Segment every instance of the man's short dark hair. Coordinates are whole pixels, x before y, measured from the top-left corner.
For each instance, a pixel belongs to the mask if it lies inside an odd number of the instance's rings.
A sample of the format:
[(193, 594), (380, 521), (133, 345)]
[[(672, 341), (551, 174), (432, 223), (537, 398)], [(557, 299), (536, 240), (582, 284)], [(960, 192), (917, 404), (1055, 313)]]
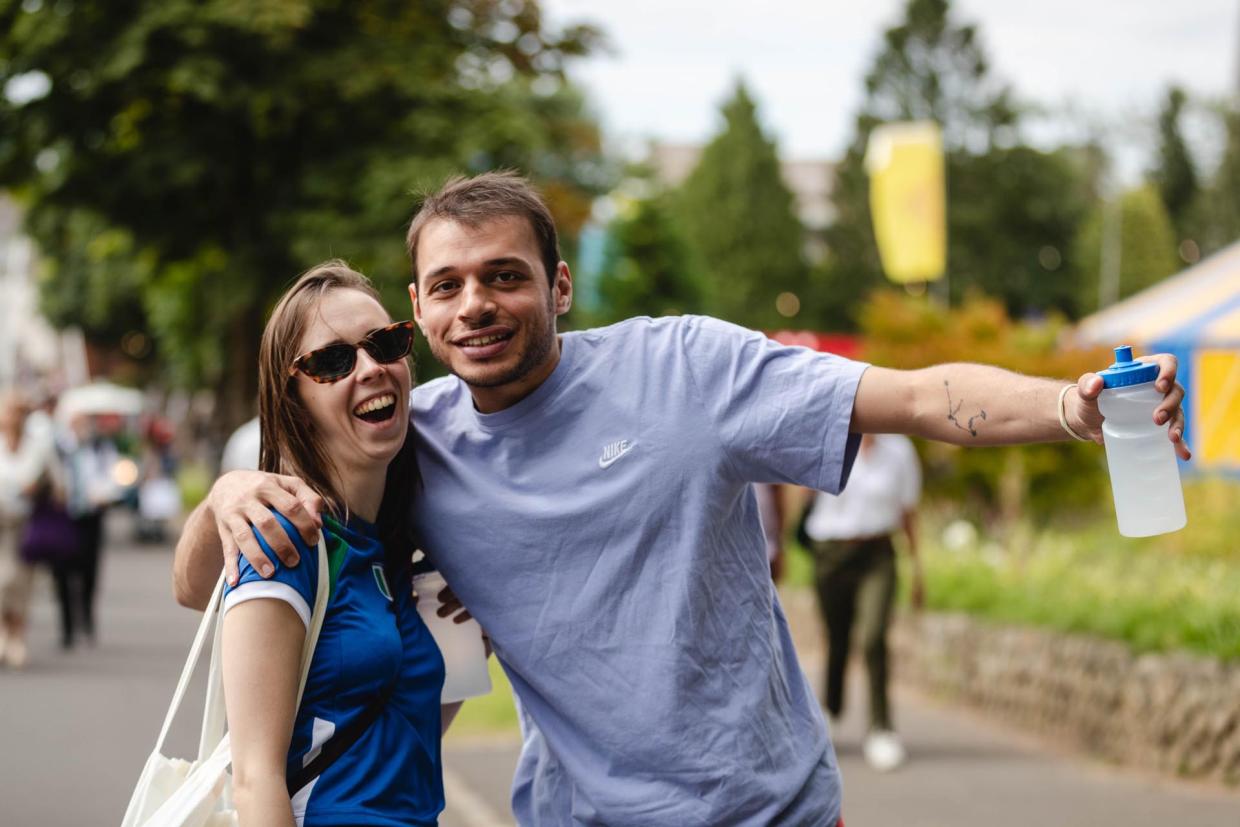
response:
[(506, 170), (485, 173), (470, 177), (458, 176), (449, 180), (436, 192), (426, 197), (410, 223), (406, 239), (415, 289), (417, 285), (417, 253), (420, 234), (426, 225), (436, 219), (446, 219), (474, 228), (492, 220), (509, 217), (518, 217), (527, 220), (533, 232), (549, 283), (554, 284), (555, 275), (561, 258), (554, 221), (544, 201), (529, 181), (515, 172)]

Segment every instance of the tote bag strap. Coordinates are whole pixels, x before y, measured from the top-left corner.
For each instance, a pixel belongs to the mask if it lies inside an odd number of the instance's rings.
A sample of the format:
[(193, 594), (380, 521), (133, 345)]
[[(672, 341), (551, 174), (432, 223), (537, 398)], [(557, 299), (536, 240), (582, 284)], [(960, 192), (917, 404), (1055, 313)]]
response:
[[(226, 717), (222, 679), (222, 614), (217, 619), (209, 671), (199, 747), (199, 760), (203, 760), (212, 754), (225, 733)], [(318, 580), (310, 622), (303, 645), (300, 678), (295, 709), (300, 706), (313, 656), (325, 616), (327, 604), (330, 598), (330, 571), (324, 534), (320, 531), (318, 546)]]
[(299, 708), (305, 689), (313, 657), (324, 621), (331, 594), (330, 579), (330, 565), (324, 536), (321, 529), (318, 546), (319, 568), (315, 602), (312, 612), (311, 623), (303, 647), (301, 675), (295, 708)]
[(200, 624), (185, 663), (155, 746), (155, 753), (162, 753), (165, 742), (173, 721), (189, 685), (195, 667), (199, 659), (208, 634), (212, 631), (224, 585), (224, 575), (221, 574)]

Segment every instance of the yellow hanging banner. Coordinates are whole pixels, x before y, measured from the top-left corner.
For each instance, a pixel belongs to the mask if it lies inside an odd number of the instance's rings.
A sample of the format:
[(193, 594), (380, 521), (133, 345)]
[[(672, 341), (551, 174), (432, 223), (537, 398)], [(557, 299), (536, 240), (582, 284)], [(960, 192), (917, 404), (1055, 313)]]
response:
[(943, 145), (939, 126), (932, 122), (906, 122), (881, 125), (873, 131), (869, 140), (865, 162), (870, 178), (870, 204), (881, 261), (888, 278), (899, 283), (931, 281), (942, 277), (946, 268), (946, 196)]

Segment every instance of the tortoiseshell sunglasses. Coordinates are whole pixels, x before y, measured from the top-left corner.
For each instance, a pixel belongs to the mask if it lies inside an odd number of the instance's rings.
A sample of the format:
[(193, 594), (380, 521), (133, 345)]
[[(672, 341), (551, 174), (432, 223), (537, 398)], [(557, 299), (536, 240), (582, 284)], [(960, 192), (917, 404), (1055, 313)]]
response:
[(411, 351), (414, 329), (413, 321), (403, 321), (371, 331), (360, 341), (354, 344), (336, 343), (305, 353), (294, 360), (291, 370), (299, 371), (317, 383), (333, 383), (349, 376), (355, 368), (358, 348), (362, 348), (377, 362), (383, 364), (393, 363), (407, 356)]

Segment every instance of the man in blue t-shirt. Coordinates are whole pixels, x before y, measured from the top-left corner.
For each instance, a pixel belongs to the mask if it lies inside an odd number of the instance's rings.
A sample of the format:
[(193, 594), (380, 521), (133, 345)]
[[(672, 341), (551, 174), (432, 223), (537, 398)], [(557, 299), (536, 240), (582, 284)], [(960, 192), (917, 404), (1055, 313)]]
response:
[[(425, 202), (408, 230), (414, 316), (437, 358), (454, 374), (414, 389), (410, 408), (422, 482), (413, 506), (422, 545), (464, 603), (486, 628), (518, 697), (525, 741), (513, 789), (513, 811), (522, 825), (835, 825), (841, 809), (840, 779), (825, 723), (797, 662), (769, 572), (752, 483), (779, 481), (836, 493), (844, 487), (861, 432), (900, 432), (969, 446), (1079, 438), (1100, 441), (1099, 376), (1087, 374), (1074, 384), (1025, 377), (981, 365), (947, 365), (916, 371), (889, 370), (773, 343), (760, 334), (704, 317), (633, 319), (602, 329), (557, 335), (555, 319), (571, 306), (572, 282), (545, 205), (524, 180), (510, 173), (453, 180)], [(221, 478), (189, 520), (177, 550), (174, 584), (181, 603), (203, 605), (223, 560), (231, 579), (240, 552), (261, 571), (271, 566), (252, 539), (251, 522), (269, 539), (268, 505), (288, 516), (309, 541), (317, 534), (319, 499), (299, 479), (239, 471)], [(1159, 355), (1159, 388), (1168, 395), (1156, 415), (1186, 457), (1175, 358)], [(293, 542), (271, 542), (285, 564), (297, 563)]]

